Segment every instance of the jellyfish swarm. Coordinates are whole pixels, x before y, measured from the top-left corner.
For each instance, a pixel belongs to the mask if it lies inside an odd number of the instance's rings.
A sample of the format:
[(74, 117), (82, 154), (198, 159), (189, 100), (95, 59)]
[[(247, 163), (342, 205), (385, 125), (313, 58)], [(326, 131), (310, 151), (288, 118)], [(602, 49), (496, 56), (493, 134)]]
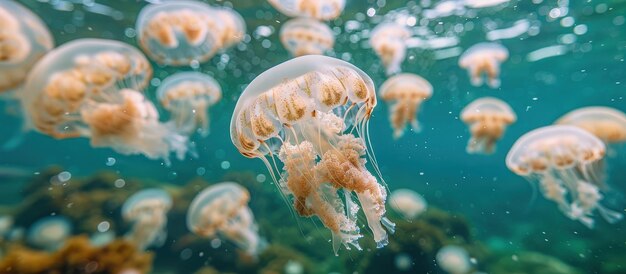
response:
[(166, 229), (167, 223), (167, 214), (172, 206), (172, 200), (169, 194), (163, 190), (159, 189), (145, 189), (130, 196), (126, 201), (122, 207), (122, 217), (127, 222), (132, 223), (132, 228), (125, 238), (134, 243), (139, 249), (144, 250), (148, 247), (152, 246), (159, 247), (164, 243), (167, 237)]
[(469, 255), (465, 249), (461, 247), (452, 245), (449, 245), (444, 247), (439, 250), (436, 256), (436, 261), (440, 268), (447, 272), (451, 274), (465, 274), (470, 272), (471, 268), (471, 264)]
[(532, 182), (538, 182), (544, 197), (556, 203), (561, 211), (570, 219), (579, 221), (591, 229), (594, 224), (593, 214), (596, 210), (610, 223), (614, 223), (622, 219), (622, 215), (606, 208), (599, 203), (604, 198), (600, 190), (606, 188), (601, 180), (602, 174), (603, 159), (605, 155), (605, 146), (602, 141), (590, 133), (576, 127), (564, 125), (556, 125), (536, 129), (527, 133), (518, 139), (509, 152), (506, 158), (506, 165), (510, 170)]
[[(362, 71), (349, 63), (329, 57), (309, 55), (293, 59), (268, 70), (256, 78), (247, 88), (238, 100), (231, 122), (231, 139), (243, 156), (262, 159), (268, 168), (272, 177), (283, 192), (293, 196), (293, 206), (301, 216), (318, 216), (326, 227), (332, 231), (335, 254), (342, 244), (349, 248), (348, 243), (360, 249), (357, 241), (361, 236), (357, 222), (358, 205), (353, 199), (353, 191), (364, 212), (369, 226), (379, 247), (387, 244), (387, 234), (382, 225), (392, 232), (395, 225), (384, 217), (385, 211), (386, 189), (367, 169), (365, 156), (369, 157), (373, 167), (378, 171), (368, 138), (368, 122), (376, 103), (375, 90), (371, 79)], [(282, 163), (282, 175), (278, 164)], [(276, 174), (281, 174), (278, 180)]]
[(71, 234), (72, 226), (70, 222), (67, 218), (59, 216), (52, 216), (48, 217), (45, 217), (32, 224), (28, 231), (27, 238), (27, 242), (32, 245), (49, 251), (53, 251), (61, 247), (65, 241)]
[(616, 109), (607, 107), (595, 106), (597, 107), (585, 107), (577, 109), (566, 114), (556, 121), (556, 124), (576, 126), (591, 133), (608, 144), (613, 143), (621, 143), (626, 141), (626, 114)]
[(390, 194), (389, 201), (390, 206), (396, 211), (400, 213), (404, 218), (409, 219), (414, 219), (427, 210), (427, 202), (421, 195), (416, 192), (409, 189), (399, 189), (394, 191)]
[(382, 23), (375, 27), (372, 31), (370, 38), (370, 44), (377, 55), (381, 60), (387, 75), (392, 75), (401, 71), (401, 65), (405, 58), (406, 54), (406, 40), (410, 37), (411, 33), (405, 26), (395, 23)]
[(110, 40), (92, 39), (79, 39), (63, 45), (50, 52), (35, 65), (28, 77), (23, 91), (20, 96), (28, 122), (36, 130), (44, 134), (60, 139), (82, 137), (90, 138), (92, 147), (109, 147), (122, 154), (143, 154), (152, 159), (162, 158), (167, 162), (170, 151), (176, 151), (179, 158), (183, 158), (187, 149), (187, 140), (159, 122), (157, 108), (138, 91), (146, 87), (151, 76), (152, 70), (146, 58), (136, 49), (126, 44)]
[(507, 126), (515, 122), (517, 118), (515, 113), (507, 103), (496, 98), (488, 97), (483, 97), (472, 102), (463, 109), (461, 113), (461, 120), (470, 127), (471, 138), (468, 142), (466, 149), (468, 153), (473, 154), (479, 153), (482, 154), (491, 154), (495, 151), (496, 143), (504, 134)]
[(195, 72), (181, 72), (168, 77), (161, 84), (157, 92), (157, 96), (162, 106), (171, 113), (171, 121), (175, 129), (182, 134), (189, 135), (198, 129), (202, 136), (207, 136), (209, 133), (209, 124), (210, 120), (208, 114), (209, 108), (220, 100), (222, 96), (222, 91), (218, 82), (210, 76)]
[(241, 41), (245, 33), (245, 23), (240, 15), (231, 9), (223, 8), (215, 8), (198, 1), (169, 1), (156, 4), (149, 4), (141, 10), (136, 23), (139, 44), (149, 57), (159, 63), (167, 65), (178, 66), (188, 65), (193, 61), (204, 63), (214, 56), (218, 51)]
[(324, 21), (333, 20), (340, 16), (345, 6), (345, 0), (268, 0), (269, 3), (280, 12), (290, 17), (308, 17)]
[(486, 77), (487, 83), (490, 88), (499, 88), (501, 83), (500, 76), (500, 64), (508, 59), (509, 53), (505, 47), (496, 43), (479, 43), (466, 50), (461, 56), (459, 60), (459, 65), (460, 67), (468, 70), (470, 79), (473, 86), (479, 86), (483, 85), (484, 77)]
[(250, 196), (247, 190), (238, 184), (231, 182), (224, 182), (206, 188), (202, 191), (193, 199), (187, 212), (187, 226), (189, 230), (198, 235), (204, 237), (213, 237), (220, 236), (233, 242), (252, 256), (257, 256), (260, 250), (262, 242), (258, 234), (258, 229), (252, 212), (248, 206)]
[(384, 82), (380, 89), (379, 94), (383, 101), (391, 102), (390, 113), (390, 120), (394, 133), (394, 139), (403, 136), (406, 125), (410, 124), (415, 132), (419, 132), (420, 128), (417, 117), (421, 104), (425, 100), (429, 99), (432, 95), (433, 89), (432, 85), (426, 80), (418, 75), (406, 73), (395, 75)]
[(35, 63), (38, 60), (47, 52), (53, 48), (54, 44), (53, 39), (48, 29), (38, 16), (17, 2), (13, 1), (0, 1), (0, 93), (6, 92), (14, 89), (21, 85), (26, 78), (29, 71)]
[(329, 51), (333, 48), (335, 40), (332, 30), (326, 25), (313, 19), (307, 18), (297, 18), (287, 21), (281, 28), (280, 35), (280, 39), (283, 45), (293, 56), (314, 55), (321, 55)]

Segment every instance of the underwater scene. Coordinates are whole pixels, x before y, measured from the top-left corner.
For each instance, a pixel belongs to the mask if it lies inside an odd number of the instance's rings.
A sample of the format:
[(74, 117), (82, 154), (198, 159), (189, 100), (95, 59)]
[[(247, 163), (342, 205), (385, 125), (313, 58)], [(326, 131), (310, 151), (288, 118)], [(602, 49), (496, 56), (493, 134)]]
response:
[(0, 0), (0, 273), (15, 274), (173, 274), (256, 273), (263, 274), (348, 273), (511, 274), (626, 274), (626, 24), (626, 0), (41, 0)]

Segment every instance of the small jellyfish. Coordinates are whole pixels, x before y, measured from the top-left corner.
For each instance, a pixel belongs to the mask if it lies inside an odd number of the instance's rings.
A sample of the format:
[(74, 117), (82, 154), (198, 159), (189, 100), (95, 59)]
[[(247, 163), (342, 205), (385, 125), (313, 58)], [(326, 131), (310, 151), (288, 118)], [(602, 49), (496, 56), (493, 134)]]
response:
[(72, 226), (70, 222), (67, 218), (59, 216), (49, 216), (38, 220), (29, 228), (27, 236), (27, 242), (32, 245), (50, 251), (54, 251), (61, 247), (72, 232)]
[(204, 237), (214, 237), (219, 236), (231, 241), (251, 255), (256, 257), (261, 250), (263, 242), (258, 233), (258, 229), (252, 212), (248, 206), (250, 196), (247, 190), (236, 183), (230, 182), (224, 182), (206, 188), (202, 191), (193, 199), (187, 212), (187, 226), (189, 230), (198, 235)]
[(280, 12), (290, 17), (308, 17), (324, 21), (333, 20), (340, 16), (345, 7), (345, 0), (268, 0), (269, 3)]
[(500, 76), (500, 64), (508, 59), (510, 53), (503, 45), (495, 43), (479, 43), (469, 48), (460, 56), (459, 65), (462, 68), (467, 69), (473, 86), (479, 86), (483, 85), (483, 77), (486, 77), (487, 83), (490, 88), (499, 88), (501, 83)]
[(409, 29), (397, 23), (381, 23), (372, 30), (370, 38), (370, 44), (377, 55), (381, 60), (387, 75), (392, 75), (401, 71), (401, 65), (405, 58), (406, 54), (406, 41), (411, 35)]
[(223, 7), (216, 7), (215, 9), (219, 18), (224, 26), (222, 33), (221, 45), (221, 49), (229, 48), (243, 40), (246, 33), (246, 26), (244, 18), (238, 13), (234, 10), (229, 8)]
[(188, 135), (198, 130), (203, 137), (209, 135), (209, 108), (218, 102), (222, 97), (222, 91), (218, 82), (210, 76), (201, 73), (193, 72), (182, 72), (172, 75), (164, 80), (157, 91), (157, 97), (163, 107), (171, 113), (171, 120), (177, 131), (184, 135)]
[(415, 74), (403, 73), (394, 76), (385, 81), (381, 87), (379, 93), (380, 97), (391, 104), (390, 111), (390, 120), (394, 133), (394, 139), (403, 136), (406, 125), (409, 123), (415, 132), (420, 132), (420, 126), (417, 117), (421, 105), (423, 101), (428, 99), (432, 96), (433, 89), (432, 85), (425, 79)]
[(16, 1), (0, 1), (0, 93), (15, 89), (22, 84), (31, 68), (43, 55), (54, 47), (54, 42), (49, 30), (39, 17)]
[(439, 267), (450, 274), (465, 274), (469, 273), (472, 267), (469, 255), (465, 249), (461, 247), (452, 245), (449, 245), (444, 247), (439, 250), (436, 256), (436, 260)]
[(145, 189), (130, 196), (125, 202), (122, 208), (122, 216), (125, 221), (132, 224), (132, 228), (126, 236), (126, 239), (136, 244), (139, 249), (144, 250), (149, 247), (159, 247), (163, 245), (167, 237), (166, 227), (167, 225), (167, 214), (172, 206), (172, 200), (170, 196), (166, 191), (159, 189)]
[(594, 225), (593, 215), (596, 210), (610, 223), (614, 223), (622, 219), (622, 214), (606, 208), (600, 203), (603, 198), (602, 189), (606, 189), (603, 179), (603, 160), (605, 156), (605, 144), (591, 133), (576, 127), (565, 125), (555, 125), (536, 129), (525, 134), (516, 141), (506, 157), (506, 165), (510, 170), (532, 182), (538, 182), (541, 191), (545, 198), (556, 203), (561, 211), (570, 219), (579, 221), (591, 229)]
[(507, 103), (496, 98), (488, 97), (483, 97), (472, 102), (463, 109), (461, 113), (461, 120), (470, 127), (471, 138), (468, 142), (466, 149), (468, 153), (473, 154), (479, 153), (482, 154), (491, 154), (495, 151), (496, 143), (504, 134), (507, 126), (515, 122), (517, 118), (515, 113)]
[(427, 207), (427, 202), (421, 195), (416, 192), (409, 189), (399, 189), (394, 191), (390, 194), (389, 201), (390, 206), (396, 211), (401, 214), (405, 218), (410, 220), (414, 219), (426, 211)]
[(293, 56), (314, 55), (321, 55), (332, 50), (335, 40), (332, 30), (326, 25), (316, 20), (308, 18), (298, 18), (287, 21), (281, 28), (280, 35), (280, 39), (283, 45)]
[(598, 107), (585, 107), (574, 110), (566, 114), (557, 120), (555, 124), (576, 126), (585, 130), (591, 133), (608, 144), (626, 142), (626, 114), (618, 110), (613, 108), (597, 106)]
[(358, 239), (362, 237), (357, 218), (359, 205), (354, 199), (358, 199), (378, 247), (384, 247), (388, 242), (386, 229), (393, 232), (394, 224), (385, 217), (386, 187), (367, 169), (367, 158), (380, 178), (380, 173), (369, 140), (369, 119), (376, 104), (375, 90), (371, 78), (358, 68), (344, 61), (324, 56), (310, 55), (295, 58), (266, 71), (253, 80), (239, 98), (231, 122), (231, 140), (243, 156), (251, 158), (259, 158), (265, 163), (274, 181), (284, 194), (293, 196), (293, 207), (302, 216), (317, 216), (332, 233), (335, 254), (342, 244), (348, 248), (350, 244), (359, 249)]

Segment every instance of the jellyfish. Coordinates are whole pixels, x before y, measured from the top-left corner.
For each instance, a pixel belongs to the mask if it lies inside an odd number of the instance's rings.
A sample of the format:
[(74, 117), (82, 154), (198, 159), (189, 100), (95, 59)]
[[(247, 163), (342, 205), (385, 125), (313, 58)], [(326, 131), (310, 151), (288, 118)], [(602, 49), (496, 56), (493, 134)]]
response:
[(125, 237), (135, 244), (139, 249), (144, 250), (149, 247), (159, 247), (163, 245), (167, 237), (166, 227), (167, 225), (167, 214), (172, 206), (172, 200), (169, 194), (164, 190), (152, 188), (154, 189), (146, 189), (136, 193), (129, 197), (125, 202), (122, 208), (122, 217), (127, 222), (132, 223), (132, 228)]
[(405, 27), (396, 23), (382, 23), (375, 27), (372, 31), (370, 38), (370, 44), (377, 55), (381, 60), (387, 75), (392, 75), (401, 71), (401, 65), (405, 58), (406, 54), (406, 41), (411, 35), (410, 31)]
[(556, 203), (561, 211), (569, 218), (580, 222), (591, 229), (594, 225), (594, 212), (596, 211), (610, 223), (614, 223), (622, 219), (622, 214), (606, 208), (600, 203), (604, 197), (602, 191), (607, 188), (602, 180), (603, 170), (603, 161), (605, 154), (605, 145), (601, 140), (590, 133), (577, 127), (565, 125), (554, 125), (536, 129), (525, 134), (516, 141), (506, 157), (506, 165), (513, 172), (533, 182), (538, 182), (540, 190), (545, 198)]
[(389, 203), (392, 208), (399, 213), (406, 219), (414, 219), (426, 211), (427, 207), (427, 202), (421, 195), (416, 192), (409, 189), (399, 189), (394, 191), (390, 194)]
[(280, 12), (290, 17), (308, 17), (325, 21), (333, 20), (340, 16), (345, 7), (345, 0), (268, 0), (269, 3)]
[(469, 48), (460, 56), (459, 65), (462, 68), (467, 69), (473, 86), (479, 86), (483, 85), (483, 78), (485, 75), (487, 81), (487, 85), (492, 88), (499, 88), (501, 83), (500, 76), (500, 64), (508, 59), (510, 53), (503, 45), (495, 43), (479, 43)]
[(283, 45), (293, 56), (314, 55), (321, 55), (333, 49), (335, 39), (332, 30), (326, 25), (316, 20), (308, 18), (297, 18), (287, 21), (281, 28), (280, 35), (280, 39)]
[(317, 216), (332, 233), (335, 254), (342, 244), (349, 249), (351, 244), (360, 250), (358, 239), (362, 237), (357, 220), (359, 206), (354, 197), (359, 201), (378, 247), (384, 247), (389, 241), (384, 225), (391, 233), (395, 225), (385, 217), (386, 188), (371, 174), (366, 165), (368, 159), (380, 178), (380, 173), (369, 140), (369, 119), (376, 104), (375, 90), (371, 78), (358, 68), (344, 61), (330, 57), (308, 55), (293, 59), (268, 70), (251, 82), (238, 100), (231, 122), (231, 140), (243, 156), (262, 159), (282, 193), (293, 197), (293, 206), (299, 215), (308, 217)]
[(27, 119), (31, 127), (40, 132), (58, 139), (85, 137), (90, 138), (92, 147), (109, 147), (122, 154), (142, 154), (152, 159), (163, 159), (168, 162), (170, 152), (175, 151), (179, 159), (184, 157), (187, 151), (187, 139), (158, 121), (159, 117), (155, 107), (140, 91), (147, 86), (152, 71), (148, 61), (143, 54), (129, 45), (117, 41), (97, 39), (79, 39), (63, 45), (50, 52), (35, 65), (26, 81), (24, 91), (20, 95)]
[(495, 151), (496, 143), (504, 134), (507, 126), (515, 122), (517, 118), (515, 113), (507, 103), (496, 98), (490, 97), (483, 97), (472, 102), (463, 109), (461, 113), (461, 120), (470, 126), (471, 137), (466, 148), (467, 152), (471, 154), (491, 154)]
[(585, 107), (574, 110), (566, 114), (557, 120), (555, 124), (576, 126), (589, 132), (608, 144), (626, 142), (626, 114), (616, 109), (608, 107), (594, 106), (596, 107)]
[(0, 1), (0, 94), (12, 90), (13, 90), (22, 84), (31, 68), (43, 55), (54, 47), (54, 42), (49, 30), (39, 17), (25, 7), (15, 1)]
[(234, 10), (229, 8), (223, 7), (217, 7), (216, 10), (218, 17), (224, 25), (221, 42), (222, 46), (221, 50), (222, 49), (228, 48), (234, 45), (243, 41), (244, 37), (246, 33), (246, 26), (245, 21), (241, 15)]
[(472, 267), (469, 255), (465, 249), (459, 246), (449, 245), (444, 247), (439, 250), (436, 256), (436, 260), (439, 267), (450, 274), (464, 274), (469, 273)]
[(27, 242), (32, 245), (49, 251), (54, 251), (61, 247), (71, 234), (72, 226), (70, 222), (67, 218), (60, 216), (49, 216), (38, 220), (29, 228), (27, 236)]
[(419, 132), (420, 130), (417, 114), (423, 101), (428, 99), (432, 96), (433, 89), (432, 85), (425, 79), (415, 74), (404, 73), (393, 76), (383, 83), (380, 89), (379, 94), (383, 101), (391, 102), (390, 113), (390, 121), (394, 130), (394, 139), (403, 136), (406, 125), (410, 124), (414, 131)]
[(187, 226), (189, 230), (198, 235), (204, 237), (214, 237), (219, 236), (233, 242), (239, 247), (252, 256), (257, 256), (263, 246), (263, 242), (258, 234), (258, 229), (252, 212), (248, 206), (250, 196), (247, 190), (236, 183), (230, 182), (223, 182), (206, 188), (202, 191), (193, 199), (187, 212)]
[(188, 135), (198, 129), (202, 136), (207, 136), (209, 133), (209, 123), (210, 121), (208, 112), (209, 108), (218, 102), (222, 96), (222, 91), (218, 82), (210, 76), (201, 73), (193, 72), (182, 72), (172, 75), (164, 80), (157, 91), (157, 96), (162, 106), (170, 112), (172, 122), (177, 131), (183, 134)]

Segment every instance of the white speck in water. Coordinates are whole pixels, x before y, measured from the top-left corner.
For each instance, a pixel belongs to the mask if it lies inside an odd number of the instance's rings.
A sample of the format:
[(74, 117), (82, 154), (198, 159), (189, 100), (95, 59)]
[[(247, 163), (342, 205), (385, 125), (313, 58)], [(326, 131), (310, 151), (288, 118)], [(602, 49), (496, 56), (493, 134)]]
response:
[(125, 180), (121, 179), (118, 179), (114, 181), (114, 186), (117, 188), (123, 188), (125, 185)]
[(116, 163), (116, 159), (112, 157), (108, 157), (106, 162), (105, 165), (110, 167), (111, 166), (115, 165)]
[(98, 224), (97, 228), (99, 232), (107, 232), (110, 228), (110, 223), (106, 221), (103, 221)]

